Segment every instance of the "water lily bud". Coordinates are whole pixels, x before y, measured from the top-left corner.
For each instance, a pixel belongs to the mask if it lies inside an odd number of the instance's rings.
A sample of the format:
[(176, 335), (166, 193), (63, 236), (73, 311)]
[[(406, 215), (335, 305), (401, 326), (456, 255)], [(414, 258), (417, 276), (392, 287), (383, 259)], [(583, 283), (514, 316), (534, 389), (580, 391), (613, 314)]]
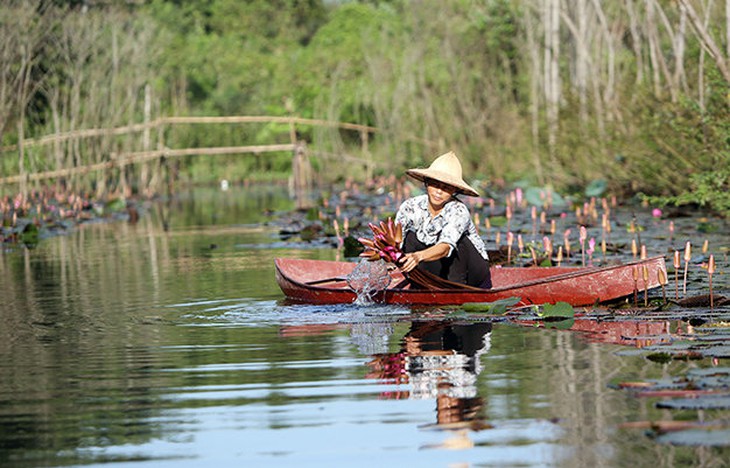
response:
[(657, 272), (658, 282), (662, 285), (666, 285), (668, 282), (666, 274), (663, 269), (660, 268)]
[(685, 248), (684, 257), (685, 262), (689, 262), (691, 259), (691, 245), (690, 241), (687, 241), (686, 244)]
[(708, 264), (708, 268), (707, 270), (709, 275), (710, 275), (714, 274), (715, 270), (715, 262), (714, 255), (710, 255)]
[(677, 250), (675, 250), (674, 253), (673, 266), (677, 269), (679, 268), (681, 264), (680, 261), (680, 252)]
[(709, 242), (706, 238), (705, 240), (702, 247), (702, 253), (705, 254), (707, 253), (709, 246)]
[(549, 255), (552, 253), (552, 243), (549, 237), (545, 236), (543, 238), (543, 244), (545, 252)]

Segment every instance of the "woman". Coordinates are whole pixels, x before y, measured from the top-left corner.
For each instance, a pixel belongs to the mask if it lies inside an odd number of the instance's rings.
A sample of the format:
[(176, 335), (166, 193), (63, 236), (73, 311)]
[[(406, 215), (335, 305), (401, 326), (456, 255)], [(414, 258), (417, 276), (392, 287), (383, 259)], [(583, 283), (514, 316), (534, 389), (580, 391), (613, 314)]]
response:
[(404, 236), (402, 250), (406, 253), (405, 258), (400, 267), (405, 273), (419, 268), (451, 281), (487, 289), (492, 287), (486, 248), (473, 223), (468, 208), (455, 196), (462, 194), (469, 196), (479, 196), (478, 192), (462, 180), (462, 167), (454, 151), (440, 156), (426, 169), (409, 169), (406, 174), (425, 184), (427, 193), (404, 201), (396, 215), (396, 221), (402, 224)]

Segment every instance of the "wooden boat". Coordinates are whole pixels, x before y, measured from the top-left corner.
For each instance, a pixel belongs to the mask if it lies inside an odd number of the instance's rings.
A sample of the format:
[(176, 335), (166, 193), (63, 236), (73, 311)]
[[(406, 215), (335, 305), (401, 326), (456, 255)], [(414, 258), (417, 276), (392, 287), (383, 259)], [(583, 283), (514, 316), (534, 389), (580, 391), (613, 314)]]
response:
[[(442, 305), (481, 302), (491, 302), (512, 297), (520, 297), (518, 306), (562, 302), (566, 302), (574, 306), (584, 306), (611, 301), (649, 290), (660, 286), (659, 270), (667, 277), (664, 257), (659, 256), (618, 265), (593, 267), (491, 267), (493, 288), (488, 290), (462, 289), (420, 289), (408, 282), (397, 269), (390, 272), (390, 286), (371, 295), (372, 301), (389, 304)], [(287, 298), (292, 301), (321, 304), (352, 303), (357, 299), (357, 293), (348, 285), (347, 277), (358, 263), (299, 259), (277, 258), (275, 262), (277, 282)]]

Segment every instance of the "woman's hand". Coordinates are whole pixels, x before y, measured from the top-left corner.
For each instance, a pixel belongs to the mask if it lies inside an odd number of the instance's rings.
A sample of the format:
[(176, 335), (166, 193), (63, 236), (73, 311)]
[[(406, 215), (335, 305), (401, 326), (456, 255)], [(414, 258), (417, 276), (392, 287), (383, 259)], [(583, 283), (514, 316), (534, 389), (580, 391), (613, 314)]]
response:
[(403, 258), (399, 266), (403, 272), (407, 273), (415, 269), (422, 260), (421, 257), (420, 252), (415, 252), (411, 253), (406, 253)]
[(403, 272), (408, 273), (417, 267), (419, 263), (433, 261), (447, 256), (451, 249), (449, 245), (445, 243), (440, 243), (419, 251), (406, 253), (399, 265), (400, 268)]

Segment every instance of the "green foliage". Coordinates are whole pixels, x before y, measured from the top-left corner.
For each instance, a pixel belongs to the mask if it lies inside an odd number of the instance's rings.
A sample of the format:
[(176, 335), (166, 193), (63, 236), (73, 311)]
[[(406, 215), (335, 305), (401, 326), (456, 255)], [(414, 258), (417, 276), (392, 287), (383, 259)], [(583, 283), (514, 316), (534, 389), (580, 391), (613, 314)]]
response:
[[(30, 13), (31, 24), (48, 21), (31, 76), (34, 95), (25, 103), (26, 135), (34, 137), (71, 129), (111, 127), (143, 121), (146, 84), (152, 84), (152, 117), (174, 115), (286, 115), (367, 124), (379, 128), (362, 151), (359, 132), (298, 125), (297, 134), (317, 149), (312, 162), (331, 181), (364, 175), (363, 165), (338, 157), (344, 154), (373, 162), (371, 169), (379, 175), (399, 174), (407, 167), (427, 165), (439, 151), (452, 147), (459, 152), (467, 181), (526, 181), (526, 187), (554, 187), (555, 191), (592, 196), (645, 194), (658, 202), (702, 205), (727, 214), (730, 119), (729, 85), (709, 59), (699, 61), (700, 45), (688, 39), (681, 87), (662, 74), (654, 75), (651, 63), (639, 63), (631, 44), (615, 42), (615, 77), (602, 56), (593, 56), (593, 89), (581, 95), (574, 76), (577, 43), (570, 30), (562, 29), (560, 55), (561, 93), (557, 136), (549, 137), (541, 61), (542, 19), (528, 2), (462, 0), (450, 2), (286, 0), (151, 0), (118, 6), (111, 2), (91, 2), (83, 15), (78, 8), (60, 9), (48, 17)], [(281, 143), (290, 141), (288, 125), (180, 125), (163, 135), (169, 148)], [(199, 182), (229, 179), (285, 177), (290, 169), (289, 154), (260, 158), (185, 158), (182, 171)], [(97, 163), (111, 153), (139, 150), (130, 142), (82, 143), (72, 164)], [(1, 140), (5, 146), (17, 142), (17, 102), (0, 103)], [(25, 169), (35, 171), (56, 168), (53, 152), (25, 149)], [(601, 3), (611, 28), (625, 23), (625, 5)], [(0, 169), (11, 175), (19, 170), (17, 156), (3, 157)], [(658, 33), (659, 47), (670, 64), (673, 47), (667, 35)], [(12, 22), (5, 22), (7, 39), (30, 34)], [(678, 11), (660, 2), (670, 24), (678, 20)], [(16, 53), (8, 70), (17, 70), (21, 63)], [(528, 189), (526, 196), (536, 206), (535, 193)], [(8, 51), (22, 50), (9, 44)]]
[(727, 168), (730, 163), (729, 153), (726, 154), (727, 161), (723, 167), (718, 167), (715, 171), (692, 174), (689, 177), (689, 185), (690, 191), (684, 192), (675, 196), (649, 196), (644, 198), (651, 203), (665, 205), (672, 204), (676, 206), (693, 204), (703, 207), (710, 207), (727, 217), (730, 217), (730, 169)]

